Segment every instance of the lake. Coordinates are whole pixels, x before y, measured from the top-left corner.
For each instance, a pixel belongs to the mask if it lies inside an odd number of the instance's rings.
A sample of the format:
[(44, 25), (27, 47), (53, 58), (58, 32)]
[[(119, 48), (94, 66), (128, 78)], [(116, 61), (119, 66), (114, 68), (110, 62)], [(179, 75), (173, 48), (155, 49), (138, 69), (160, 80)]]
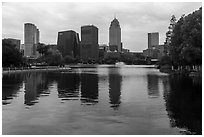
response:
[(122, 66), (106, 65), (100, 65), (87, 68), (75, 68), (68, 72), (28, 72), (24, 73), (3, 75), (2, 82), (2, 134), (7, 135), (18, 135), (22, 134), (33, 135), (56, 135), (60, 134), (65, 135), (88, 135), (110, 135), (114, 134), (123, 135), (151, 135), (160, 134), (164, 135), (195, 134), (202, 134), (202, 83), (188, 77), (177, 75), (169, 75), (159, 72), (159, 70), (149, 66), (127, 65)]

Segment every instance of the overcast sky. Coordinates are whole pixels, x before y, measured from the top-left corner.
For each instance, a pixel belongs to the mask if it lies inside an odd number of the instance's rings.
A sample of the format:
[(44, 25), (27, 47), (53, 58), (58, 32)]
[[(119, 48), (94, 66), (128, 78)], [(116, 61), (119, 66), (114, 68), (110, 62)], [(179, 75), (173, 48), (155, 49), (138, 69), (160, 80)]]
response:
[(47, 44), (57, 44), (57, 35), (58, 31), (73, 30), (80, 34), (80, 27), (84, 25), (93, 24), (99, 28), (99, 44), (108, 44), (109, 26), (114, 17), (114, 14), (116, 14), (116, 18), (119, 20), (122, 32), (122, 37), (123, 47), (131, 50), (132, 51), (141, 51), (147, 48), (147, 33), (152, 32), (159, 32), (160, 38), (160, 44), (164, 44), (163, 43), (165, 39), (165, 34), (168, 28), (170, 19), (173, 14), (179, 19), (183, 13), (184, 14), (187, 15), (202, 6), (202, 2), (189, 3), (185, 2), (181, 3), (154, 3), (146, 2), (148, 3), (135, 2), (129, 3), (131, 2), (123, 3), (119, 2), (113, 3), (98, 3), (100, 2), (95, 3), (91, 2), (83, 3), (82, 2), (76, 3), (71, 2), (67, 3), (12, 3), (3, 3), (2, 10), (2, 38), (13, 38), (20, 39), (22, 44), (24, 41), (24, 23), (29, 22), (35, 24), (39, 28), (40, 32), (40, 42)]

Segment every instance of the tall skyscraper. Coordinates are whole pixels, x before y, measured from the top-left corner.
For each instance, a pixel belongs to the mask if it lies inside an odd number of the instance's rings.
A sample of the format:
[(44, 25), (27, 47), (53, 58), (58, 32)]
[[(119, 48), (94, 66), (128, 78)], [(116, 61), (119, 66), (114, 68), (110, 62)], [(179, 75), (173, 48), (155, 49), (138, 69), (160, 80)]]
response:
[(117, 52), (121, 52), (122, 50), (121, 35), (121, 30), (119, 22), (115, 17), (114, 19), (111, 23), (109, 29), (109, 45), (110, 51), (114, 51), (116, 50)]
[(85, 25), (87, 26), (82, 26), (81, 29), (81, 58), (86, 59), (98, 59), (99, 55), (99, 51), (98, 38), (98, 28), (96, 26), (92, 25)]
[(35, 58), (39, 56), (39, 53), (37, 51), (37, 46), (40, 40), (40, 33), (38, 28), (37, 30), (37, 27), (33, 24), (29, 23), (25, 23), (24, 26), (24, 48), (25, 46), (24, 52), (24, 56), (30, 57), (34, 57)]
[(153, 32), (155, 33), (148, 33), (148, 49), (152, 49), (154, 45), (155, 46), (158, 46), (159, 44), (159, 33), (157, 32)]
[(75, 58), (80, 56), (80, 50), (79, 43), (80, 45), (79, 39), (79, 35), (75, 31), (71, 30), (67, 31), (64, 31), (58, 32), (57, 49), (62, 53), (63, 58), (64, 57), (67, 55), (71, 56)]

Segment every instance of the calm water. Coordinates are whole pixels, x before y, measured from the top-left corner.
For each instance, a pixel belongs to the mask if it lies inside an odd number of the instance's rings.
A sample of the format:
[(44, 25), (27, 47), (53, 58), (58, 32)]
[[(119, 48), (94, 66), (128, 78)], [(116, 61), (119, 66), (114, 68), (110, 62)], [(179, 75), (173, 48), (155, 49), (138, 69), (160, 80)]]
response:
[(202, 134), (202, 84), (186, 77), (176, 76), (169, 76), (160, 72), (156, 69), (143, 66), (125, 66), (121, 67), (107, 66), (99, 66), (94, 68), (77, 68), (70, 72), (63, 73), (57, 72), (37, 72), (17, 74), (8, 75), (4, 75), (2, 81), (2, 122), (3, 134), (93, 134), (137, 134)]

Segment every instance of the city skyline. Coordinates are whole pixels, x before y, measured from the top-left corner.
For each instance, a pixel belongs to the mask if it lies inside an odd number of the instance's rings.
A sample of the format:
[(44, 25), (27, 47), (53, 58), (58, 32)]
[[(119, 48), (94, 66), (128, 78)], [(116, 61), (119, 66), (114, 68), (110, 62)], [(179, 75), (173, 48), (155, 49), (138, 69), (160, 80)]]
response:
[(24, 30), (23, 32), (24, 23), (30, 22), (37, 25), (41, 32), (41, 42), (47, 44), (57, 44), (57, 35), (59, 31), (68, 30), (73, 30), (80, 34), (80, 27), (86, 25), (92, 24), (98, 27), (99, 31), (99, 44), (108, 44), (109, 31), (109, 27), (110, 23), (114, 18), (116, 13), (116, 17), (120, 22), (122, 32), (122, 39), (123, 47), (129, 49), (134, 52), (135, 51), (141, 51), (148, 48), (147, 33), (155, 32), (159, 32), (160, 36), (159, 44), (163, 44), (165, 38), (165, 34), (168, 29), (170, 17), (174, 14), (178, 20), (182, 14), (186, 15), (198, 9), (202, 6), (202, 2), (196, 2), (190, 3), (186, 2), (180, 3), (154, 3), (150, 2), (146, 3), (115, 2), (103, 3), (59, 3), (16, 3), (12, 2), (8, 3), (3, 3), (2, 10), (2, 38), (13, 38), (18, 39), (24, 42)]

